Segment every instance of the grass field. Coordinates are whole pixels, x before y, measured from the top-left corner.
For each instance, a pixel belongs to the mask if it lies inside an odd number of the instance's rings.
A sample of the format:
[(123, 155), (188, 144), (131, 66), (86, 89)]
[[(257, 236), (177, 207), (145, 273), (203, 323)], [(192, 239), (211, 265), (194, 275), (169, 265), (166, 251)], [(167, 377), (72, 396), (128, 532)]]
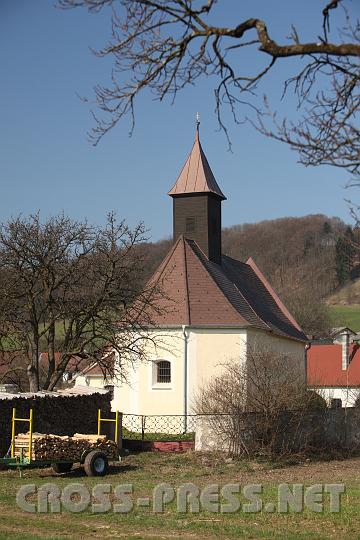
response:
[(360, 332), (360, 305), (358, 304), (344, 306), (344, 305), (329, 306), (330, 314), (333, 325), (337, 327), (343, 326), (347, 326), (356, 331)]
[[(80, 538), (84, 540), (93, 538), (158, 539), (193, 539), (274, 538), (278, 539), (311, 538), (315, 539), (328, 538), (359, 538), (360, 522), (360, 457), (342, 461), (299, 463), (291, 466), (251, 461), (234, 461), (223, 458), (192, 453), (179, 454), (144, 453), (128, 457), (104, 479), (96, 479), (85, 477), (81, 468), (58, 477), (49, 469), (26, 471), (22, 480), (16, 471), (0, 471), (0, 538), (28, 540), (55, 538), (73, 539)], [(304, 483), (309, 486), (318, 483), (345, 483), (347, 492), (342, 496), (341, 513), (329, 513), (328, 499), (325, 499), (324, 512), (317, 513), (307, 510), (303, 512), (286, 514), (262, 512), (258, 513), (212, 513), (208, 511), (197, 513), (177, 513), (174, 502), (167, 506), (163, 514), (154, 514), (150, 508), (136, 508), (128, 514), (96, 514), (89, 511), (77, 514), (67, 512), (56, 514), (27, 513), (17, 507), (15, 499), (18, 488), (30, 482), (38, 486), (51, 482), (62, 488), (75, 481), (90, 488), (101, 482), (109, 483), (113, 486), (121, 484), (133, 484), (133, 500), (151, 496), (154, 486), (161, 482), (167, 482), (176, 487), (189, 481), (201, 488), (209, 484), (239, 483), (243, 486), (252, 483), (263, 484), (263, 501), (276, 502), (278, 483)]]

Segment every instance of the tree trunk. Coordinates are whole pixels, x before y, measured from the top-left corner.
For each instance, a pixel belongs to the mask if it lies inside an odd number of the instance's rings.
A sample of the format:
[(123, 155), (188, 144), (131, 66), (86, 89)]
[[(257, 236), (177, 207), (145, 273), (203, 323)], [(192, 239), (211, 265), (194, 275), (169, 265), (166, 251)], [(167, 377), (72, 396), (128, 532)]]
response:
[(38, 392), (40, 388), (39, 383), (39, 361), (38, 348), (39, 347), (35, 346), (35, 350), (32, 351), (31, 358), (31, 362), (28, 366), (27, 369), (28, 381), (29, 379), (30, 392)]
[(37, 374), (36, 369), (33, 365), (29, 365), (27, 369), (27, 373), (29, 382), (30, 392), (37, 392), (39, 388), (38, 387), (38, 378)]
[(52, 374), (47, 390), (49, 391), (53, 391), (55, 388), (55, 387), (61, 378), (64, 372), (57, 370)]
[[(48, 365), (47, 376), (43, 386), (44, 391), (49, 389), (50, 382), (52, 378), (56, 368), (55, 359), (55, 324), (53, 321), (49, 328), (48, 337), (47, 341), (48, 345)], [(51, 318), (53, 318), (53, 315), (51, 311)]]

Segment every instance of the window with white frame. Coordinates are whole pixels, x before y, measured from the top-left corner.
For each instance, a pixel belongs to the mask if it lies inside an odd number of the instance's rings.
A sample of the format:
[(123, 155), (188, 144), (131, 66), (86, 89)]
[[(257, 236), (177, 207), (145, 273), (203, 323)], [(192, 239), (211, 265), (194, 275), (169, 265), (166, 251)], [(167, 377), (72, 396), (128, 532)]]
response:
[(160, 384), (163, 383), (171, 383), (171, 364), (169, 361), (165, 360), (161, 360), (156, 362), (156, 382)]

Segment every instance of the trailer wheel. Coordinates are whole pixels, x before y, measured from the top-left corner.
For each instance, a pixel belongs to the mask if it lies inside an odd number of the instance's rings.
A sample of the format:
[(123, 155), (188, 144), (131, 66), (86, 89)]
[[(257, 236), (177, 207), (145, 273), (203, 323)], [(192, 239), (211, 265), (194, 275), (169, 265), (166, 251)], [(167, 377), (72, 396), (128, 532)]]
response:
[(52, 466), (53, 471), (58, 474), (63, 473), (69, 472), (72, 469), (73, 463), (53, 463)]
[(108, 458), (103, 452), (96, 450), (89, 452), (86, 457), (84, 463), (84, 469), (87, 476), (105, 476), (108, 471)]

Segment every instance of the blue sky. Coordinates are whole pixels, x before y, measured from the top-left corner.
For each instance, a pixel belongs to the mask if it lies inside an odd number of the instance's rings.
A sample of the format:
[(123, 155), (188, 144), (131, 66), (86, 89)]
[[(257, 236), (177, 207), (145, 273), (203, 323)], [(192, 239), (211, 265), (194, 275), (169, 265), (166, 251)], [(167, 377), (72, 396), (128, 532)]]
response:
[[(170, 102), (157, 103), (148, 94), (138, 100), (135, 132), (129, 137), (129, 120), (120, 124), (94, 148), (87, 140), (86, 133), (93, 125), (89, 105), (81, 102), (78, 95), (92, 99), (92, 86), (109, 81), (111, 60), (95, 58), (89, 48), (104, 45), (110, 34), (110, 10), (95, 15), (80, 9), (67, 11), (56, 9), (52, 0), (0, 0), (0, 180), (1, 184), (0, 217), (1, 222), (20, 213), (26, 214), (40, 210), (44, 218), (62, 211), (73, 217), (101, 224), (109, 210), (114, 210), (132, 226), (143, 219), (154, 241), (169, 236), (172, 228), (171, 201), (166, 194), (176, 180), (193, 142), (195, 112), (200, 111), (202, 144), (216, 178), (228, 199), (223, 206), (223, 226), (280, 217), (322, 213), (351, 221), (345, 198), (356, 199), (357, 193), (343, 190), (348, 177), (346, 172), (328, 167), (306, 168), (297, 163), (297, 154), (281, 144), (263, 137), (246, 125), (235, 126), (230, 124), (233, 152), (228, 152), (226, 139), (217, 129), (212, 91), (215, 81), (207, 79), (181, 93), (173, 106)], [(282, 41), (290, 34), (291, 23), (295, 22), (301, 38), (316, 40), (321, 28), (321, 10), (325, 1), (311, 0), (292, 2), (281, 0), (220, 0), (217, 15), (222, 24), (233, 24), (251, 16), (258, 16), (266, 19), (271, 35)], [(282, 89), (279, 83), (284, 77), (295, 73), (295, 62), (284, 61), (263, 84), (262, 88), (277, 104)], [(293, 113), (294, 101), (290, 99), (281, 105), (284, 113)], [(250, 70), (253, 60), (245, 55), (241, 60)], [(359, 13), (359, 6), (352, 3), (353, 9)]]

